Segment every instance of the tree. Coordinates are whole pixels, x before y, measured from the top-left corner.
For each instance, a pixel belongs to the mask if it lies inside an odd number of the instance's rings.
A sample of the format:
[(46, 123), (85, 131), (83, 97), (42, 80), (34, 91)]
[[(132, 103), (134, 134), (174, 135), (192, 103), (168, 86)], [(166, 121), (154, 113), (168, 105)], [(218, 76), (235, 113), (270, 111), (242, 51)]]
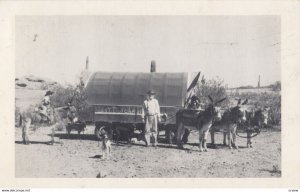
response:
[[(201, 82), (198, 83), (195, 89), (196, 96), (197, 95), (200, 99), (202, 104), (203, 103), (206, 105), (210, 103), (210, 101), (208, 98), (209, 94), (213, 99), (215, 101), (216, 101), (220, 100), (225, 97), (227, 97), (226, 90), (224, 83), (224, 81), (218, 77), (208, 80), (206, 80), (203, 76)], [(228, 106), (229, 102), (228, 98), (227, 100), (224, 101), (219, 105), (223, 107)]]
[[(79, 118), (83, 120), (89, 120), (93, 117), (92, 108), (88, 105), (87, 100), (87, 99), (83, 85), (80, 84), (76, 86), (69, 85), (66, 87), (59, 86), (55, 87), (54, 91), (55, 93), (52, 97), (52, 103), (54, 107), (62, 107), (67, 106), (68, 103), (71, 103), (76, 109), (78, 113)], [(65, 113), (63, 118), (67, 117)]]
[(281, 82), (280, 81), (276, 81), (272, 86), (272, 90), (276, 92), (280, 92), (281, 90)]

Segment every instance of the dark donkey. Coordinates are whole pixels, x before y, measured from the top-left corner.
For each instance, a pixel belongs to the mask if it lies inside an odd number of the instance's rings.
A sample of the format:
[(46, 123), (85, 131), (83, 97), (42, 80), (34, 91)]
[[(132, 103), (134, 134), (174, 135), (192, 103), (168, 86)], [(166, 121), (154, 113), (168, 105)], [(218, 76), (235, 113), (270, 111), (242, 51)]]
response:
[(255, 109), (257, 110), (252, 109), (251, 111), (246, 111), (246, 121), (244, 124), (245, 128), (246, 126), (247, 138), (247, 146), (248, 148), (252, 148), (252, 142), (251, 138), (257, 135), (264, 126), (265, 125), (267, 125), (268, 117), (268, 108), (264, 109)]
[(182, 137), (185, 131), (185, 129), (191, 130), (195, 130), (199, 132), (199, 144), (200, 152), (205, 151), (207, 151), (206, 141), (209, 130), (213, 122), (214, 121), (218, 119), (216, 118), (221, 118), (221, 115), (219, 110), (216, 106), (216, 104), (220, 103), (226, 99), (227, 98), (224, 98), (216, 102), (214, 102), (212, 98), (208, 96), (211, 102), (207, 108), (203, 111), (200, 112), (196, 110), (188, 109), (183, 109), (177, 112), (176, 116), (177, 132), (177, 144), (179, 148), (183, 148), (183, 146)]
[(239, 148), (236, 144), (236, 132), (238, 124), (246, 120), (245, 113), (245, 112), (241, 107), (241, 105), (244, 105), (248, 103), (248, 99), (246, 99), (242, 104), (240, 98), (236, 106), (229, 109), (224, 112), (220, 121), (216, 121), (213, 125), (211, 131), (211, 142), (213, 146), (215, 146), (214, 135), (218, 130), (222, 130), (224, 131), (223, 144), (226, 145), (226, 133), (227, 135), (228, 141), (228, 145), (231, 150), (232, 146), (235, 148)]

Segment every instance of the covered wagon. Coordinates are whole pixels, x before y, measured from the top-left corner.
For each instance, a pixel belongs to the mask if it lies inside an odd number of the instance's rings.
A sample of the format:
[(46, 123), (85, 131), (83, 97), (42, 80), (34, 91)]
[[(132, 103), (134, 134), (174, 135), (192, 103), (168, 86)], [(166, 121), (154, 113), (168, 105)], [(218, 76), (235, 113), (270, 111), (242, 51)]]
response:
[(150, 89), (156, 91), (156, 97), (160, 105), (161, 115), (162, 115), (158, 133), (163, 130), (165, 131), (166, 138), (168, 142), (172, 132), (176, 132), (176, 112), (184, 106), (187, 95), (187, 89), (191, 81), (195, 75), (194, 73), (149, 73), (103, 72), (94, 72), (90, 77), (86, 85), (86, 91), (88, 104), (94, 107), (95, 136), (98, 136), (101, 129), (105, 129), (112, 132), (120, 129), (125, 130), (129, 138), (134, 137), (136, 129), (141, 131), (145, 128), (141, 117), (143, 101), (146, 99), (146, 92)]

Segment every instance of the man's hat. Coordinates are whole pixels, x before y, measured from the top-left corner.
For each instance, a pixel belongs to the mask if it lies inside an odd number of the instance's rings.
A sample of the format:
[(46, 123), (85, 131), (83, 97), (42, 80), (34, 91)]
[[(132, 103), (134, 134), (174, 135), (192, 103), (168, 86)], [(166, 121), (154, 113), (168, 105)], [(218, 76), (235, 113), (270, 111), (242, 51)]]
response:
[(155, 95), (156, 93), (152, 90), (150, 90), (146, 93), (149, 95)]
[(51, 95), (55, 92), (51, 91), (47, 91), (45, 95), (46, 96)]

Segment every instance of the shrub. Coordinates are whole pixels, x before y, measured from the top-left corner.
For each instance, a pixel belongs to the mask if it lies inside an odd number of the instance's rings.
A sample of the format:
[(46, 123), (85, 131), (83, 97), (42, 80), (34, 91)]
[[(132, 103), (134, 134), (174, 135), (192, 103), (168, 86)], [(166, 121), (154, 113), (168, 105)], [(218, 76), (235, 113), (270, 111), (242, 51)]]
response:
[(280, 81), (276, 81), (273, 85), (271, 85), (272, 90), (276, 92), (282, 91), (281, 90), (281, 82)]
[[(87, 99), (84, 89), (85, 88), (81, 85), (73, 86), (71, 85), (66, 86), (68, 87), (56, 86), (54, 89), (55, 94), (53, 94), (52, 98), (51, 98), (53, 106), (56, 107), (62, 107), (66, 106), (68, 102), (72, 103), (77, 110), (79, 118), (83, 120), (91, 120), (91, 117), (93, 117), (93, 108), (88, 105), (86, 101)], [(61, 116), (62, 118), (66, 118), (66, 113), (62, 113)]]
[[(195, 89), (196, 94), (200, 99), (202, 104), (203, 103), (206, 105), (210, 103), (210, 101), (208, 97), (209, 95), (214, 99), (212, 100), (217, 101), (226, 97), (227, 97), (225, 85), (224, 87), (224, 81), (219, 78), (211, 79), (207, 81), (203, 77), (201, 82), (197, 84), (196, 88)], [(220, 104), (221, 107), (225, 107), (229, 105), (229, 100), (227, 99)]]

